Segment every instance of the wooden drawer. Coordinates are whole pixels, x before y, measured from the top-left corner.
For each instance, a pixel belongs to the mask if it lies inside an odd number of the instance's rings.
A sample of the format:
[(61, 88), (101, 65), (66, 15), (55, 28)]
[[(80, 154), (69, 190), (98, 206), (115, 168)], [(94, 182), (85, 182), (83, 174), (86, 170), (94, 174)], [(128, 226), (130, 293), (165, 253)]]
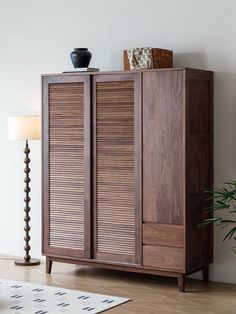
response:
[(184, 245), (184, 229), (182, 225), (178, 225), (149, 223), (144, 223), (143, 226), (143, 244), (155, 245), (159, 245), (177, 247), (183, 247)]
[(184, 251), (182, 248), (172, 247), (158, 246), (148, 245), (144, 245), (143, 248), (143, 265), (146, 266), (164, 269), (173, 270), (184, 271)]

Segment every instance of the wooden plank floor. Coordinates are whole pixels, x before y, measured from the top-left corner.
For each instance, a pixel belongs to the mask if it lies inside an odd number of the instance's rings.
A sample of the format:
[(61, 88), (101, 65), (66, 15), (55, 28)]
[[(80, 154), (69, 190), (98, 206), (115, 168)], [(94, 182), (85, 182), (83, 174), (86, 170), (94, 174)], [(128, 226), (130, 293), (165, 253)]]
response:
[(144, 314), (154, 313), (161, 314), (236, 314), (236, 285), (217, 283), (212, 282), (206, 283), (199, 280), (187, 280), (187, 292), (183, 294), (178, 292), (176, 279), (170, 278), (122, 272), (77, 266), (68, 264), (53, 263), (52, 275), (45, 274), (45, 264), (38, 266), (29, 267), (15, 266), (13, 260), (1, 260), (0, 256), (0, 278), (16, 280), (48, 285), (97, 293), (114, 295), (130, 298), (132, 301), (106, 312), (112, 314), (127, 314), (131, 313)]

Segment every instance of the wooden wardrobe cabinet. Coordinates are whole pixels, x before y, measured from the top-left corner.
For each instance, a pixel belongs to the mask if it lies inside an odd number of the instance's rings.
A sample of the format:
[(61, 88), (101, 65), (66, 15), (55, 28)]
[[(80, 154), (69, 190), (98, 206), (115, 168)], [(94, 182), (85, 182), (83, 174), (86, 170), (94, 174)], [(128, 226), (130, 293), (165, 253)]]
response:
[(129, 271), (177, 277), (180, 291), (184, 291), (185, 276), (199, 270), (203, 270), (204, 279), (208, 280), (208, 266), (212, 259), (212, 227), (198, 229), (197, 225), (206, 217), (206, 190), (212, 189), (213, 171), (213, 72), (191, 69), (163, 69), (135, 72), (110, 72), (71, 74), (43, 75), (43, 199), (42, 203), (43, 219), (43, 253), (46, 257), (46, 271), (50, 274), (53, 261), (66, 262)]

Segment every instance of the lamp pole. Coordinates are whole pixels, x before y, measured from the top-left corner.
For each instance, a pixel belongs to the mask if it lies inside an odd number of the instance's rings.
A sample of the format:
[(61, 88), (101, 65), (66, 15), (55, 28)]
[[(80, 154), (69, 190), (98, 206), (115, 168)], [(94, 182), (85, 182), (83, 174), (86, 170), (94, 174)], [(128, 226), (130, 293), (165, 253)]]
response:
[(30, 222), (30, 200), (31, 202), (30, 193), (31, 190), (30, 185), (31, 180), (30, 177), (30, 172), (31, 170), (29, 166), (30, 162), (29, 153), (30, 155), (30, 150), (28, 140), (39, 140), (41, 137), (41, 121), (40, 116), (16, 116), (14, 117), (8, 117), (8, 140), (24, 140), (25, 142), (24, 152), (25, 156), (24, 160), (25, 166), (24, 170), (25, 176), (24, 180), (25, 184), (24, 190), (25, 194), (24, 200), (25, 204), (24, 211), (25, 211), (24, 220), (25, 224), (24, 229), (25, 232), (24, 237), (25, 244), (24, 248), (25, 252), (25, 256), (20, 259), (15, 261), (15, 265), (26, 266), (32, 266), (41, 264), (39, 259), (31, 258), (30, 253), (31, 246), (30, 245), (30, 229), (31, 231)]
[(24, 209), (25, 213), (25, 218), (24, 216), (25, 225), (24, 229), (25, 233), (25, 238), (24, 236), (25, 244), (24, 249), (26, 253), (25, 254), (24, 259), (17, 260), (16, 259), (15, 264), (21, 266), (31, 266), (38, 265), (40, 264), (40, 260), (36, 259), (31, 259), (31, 257), (29, 253), (31, 248), (29, 243), (30, 239), (30, 237), (29, 233), (31, 229), (29, 224), (30, 220), (30, 208), (29, 204), (31, 199), (29, 195), (29, 194), (31, 190), (29, 185), (31, 180), (29, 174), (31, 170), (29, 166), (30, 162), (29, 153), (30, 155), (30, 149), (28, 144), (28, 140), (26, 140), (24, 151), (25, 155), (24, 161), (25, 165), (24, 171), (25, 175), (24, 181), (25, 183), (24, 193), (25, 191), (25, 199), (24, 197), (25, 207)]

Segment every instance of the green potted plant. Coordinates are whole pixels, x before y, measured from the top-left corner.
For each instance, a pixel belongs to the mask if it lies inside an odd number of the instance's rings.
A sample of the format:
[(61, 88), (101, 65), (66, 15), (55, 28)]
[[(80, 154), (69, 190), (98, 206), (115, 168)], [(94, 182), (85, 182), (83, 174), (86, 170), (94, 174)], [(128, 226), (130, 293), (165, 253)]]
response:
[[(207, 208), (207, 211), (214, 211), (214, 217), (212, 218), (205, 219), (202, 223), (197, 226), (200, 228), (210, 224), (215, 224), (219, 227), (225, 230), (225, 234), (223, 240), (223, 241), (232, 239), (236, 240), (236, 181), (232, 180), (233, 181), (225, 182), (221, 188), (217, 188), (211, 191), (206, 191), (211, 195), (210, 199), (213, 199), (213, 205)], [(226, 212), (227, 220), (224, 216), (223, 218), (221, 212)], [(236, 253), (236, 249), (234, 246), (232, 249), (234, 253)]]

